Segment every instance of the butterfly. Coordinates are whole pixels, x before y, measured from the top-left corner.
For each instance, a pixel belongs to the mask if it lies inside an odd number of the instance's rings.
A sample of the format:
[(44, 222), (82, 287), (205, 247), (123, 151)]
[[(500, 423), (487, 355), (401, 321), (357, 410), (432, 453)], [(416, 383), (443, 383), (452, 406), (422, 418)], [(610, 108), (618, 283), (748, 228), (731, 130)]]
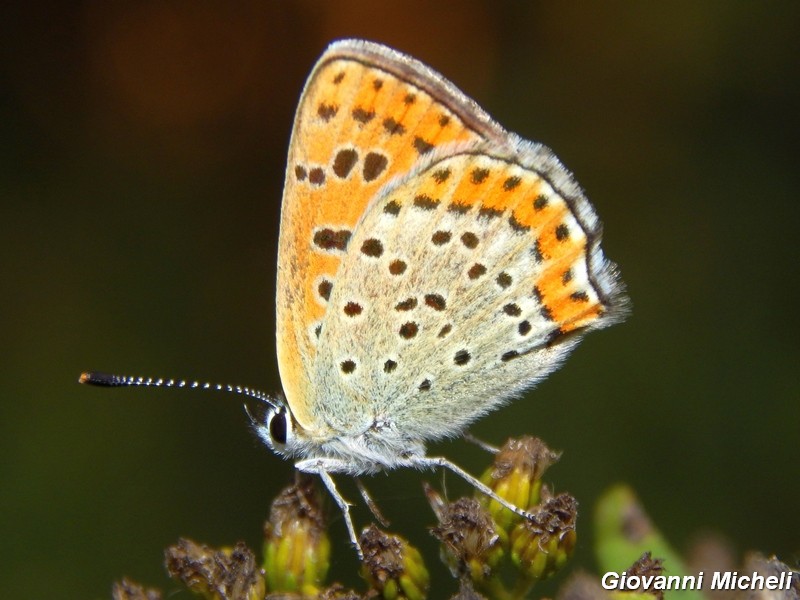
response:
[[(447, 458), (426, 455), (427, 442), (462, 434), (470, 423), (524, 392), (559, 366), (584, 334), (624, 319), (627, 301), (617, 269), (601, 252), (601, 222), (574, 178), (547, 147), (509, 133), (451, 83), (423, 63), (383, 45), (359, 40), (342, 40), (330, 45), (313, 68), (300, 98), (289, 148), (280, 225), (277, 291), (277, 355), (284, 397), (275, 397), (241, 388), (228, 388), (257, 397), (268, 406), (263, 420), (251, 417), (257, 435), (275, 452), (294, 461), (297, 470), (318, 475), (341, 509), (351, 541), (359, 548), (347, 501), (339, 493), (331, 474), (363, 475), (404, 467), (449, 469), (514, 512), (525, 514)], [(188, 385), (180, 382), (85, 373), (80, 380), (101, 385)]]

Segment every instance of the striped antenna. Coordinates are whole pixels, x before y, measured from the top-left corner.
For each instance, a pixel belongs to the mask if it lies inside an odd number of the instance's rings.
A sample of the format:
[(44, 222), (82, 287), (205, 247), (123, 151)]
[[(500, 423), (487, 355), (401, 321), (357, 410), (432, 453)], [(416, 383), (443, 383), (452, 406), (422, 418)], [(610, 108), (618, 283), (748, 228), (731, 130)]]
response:
[(232, 393), (252, 398), (265, 403), (277, 409), (283, 404), (279, 401), (260, 391), (236, 385), (224, 384), (215, 384), (204, 382), (157, 378), (126, 376), (90, 371), (81, 373), (78, 383), (102, 387), (154, 387), (200, 389)]

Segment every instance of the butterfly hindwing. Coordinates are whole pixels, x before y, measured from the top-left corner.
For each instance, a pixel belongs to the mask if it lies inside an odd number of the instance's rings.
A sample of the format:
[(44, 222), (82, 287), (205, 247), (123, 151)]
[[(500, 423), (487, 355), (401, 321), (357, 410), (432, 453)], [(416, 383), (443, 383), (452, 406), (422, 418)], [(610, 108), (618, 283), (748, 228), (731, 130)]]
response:
[[(559, 365), (582, 331), (614, 321), (619, 284), (599, 250), (599, 223), (584, 197), (566, 199), (542, 173), (552, 174), (553, 157), (538, 146), (514, 142), (509, 138), (509, 146), (498, 148), (488, 143), (444, 147), (407, 176), (384, 191), (357, 226), (341, 265), (323, 324), (313, 375), (312, 414), (345, 433), (362, 430), (376, 419), (391, 423), (411, 438), (429, 439), (457, 432), (474, 419), (544, 377)], [(572, 182), (565, 170), (560, 183)]]

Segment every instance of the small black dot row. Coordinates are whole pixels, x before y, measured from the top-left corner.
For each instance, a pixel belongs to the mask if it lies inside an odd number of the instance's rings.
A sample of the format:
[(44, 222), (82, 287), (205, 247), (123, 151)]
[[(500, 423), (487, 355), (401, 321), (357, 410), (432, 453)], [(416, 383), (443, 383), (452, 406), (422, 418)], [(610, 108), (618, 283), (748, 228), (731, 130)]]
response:
[[(470, 352), (465, 349), (461, 349), (453, 354), (453, 363), (457, 366), (466, 366), (473, 358)], [(340, 363), (340, 369), (342, 373), (348, 375), (354, 373), (357, 367), (357, 363), (352, 359), (346, 359)], [(507, 362), (523, 355), (518, 350), (511, 350), (502, 354), (500, 358), (501, 362)], [(395, 371), (399, 365), (394, 359), (388, 359), (384, 362), (383, 369), (384, 373), (389, 374)], [(418, 388), (422, 391), (428, 391), (431, 387), (431, 381), (425, 378)]]
[[(463, 366), (470, 362), (472, 357), (468, 350), (462, 348), (453, 355), (453, 363), (458, 366)], [(352, 359), (346, 359), (340, 363), (340, 368), (343, 374), (352, 374), (357, 369), (357, 363)], [(384, 373), (389, 374), (397, 370), (398, 364), (394, 359), (387, 359), (383, 365), (383, 369)]]
[[(424, 304), (436, 311), (441, 311), (445, 310), (447, 306), (445, 298), (438, 294), (426, 294), (424, 297)], [(412, 310), (417, 307), (418, 303), (417, 299), (413, 297), (409, 297), (399, 302), (395, 305), (395, 310), (399, 312), (406, 312)]]
[[(467, 271), (468, 278), (475, 281), (487, 273), (487, 267), (480, 263), (473, 263)], [(499, 273), (495, 279), (495, 283), (503, 290), (509, 288), (513, 282), (513, 277), (504, 271)]]
[[(518, 317), (522, 315), (522, 310), (517, 303), (507, 303), (502, 307), (502, 311), (507, 315), (513, 317)], [(521, 320), (517, 327), (518, 333), (522, 336), (528, 335), (532, 329), (531, 323), (527, 320)]]
[[(368, 152), (364, 157), (361, 171), (363, 180), (368, 183), (374, 181), (380, 177), (388, 167), (388, 159), (384, 154), (377, 152)], [(358, 162), (359, 158), (358, 152), (350, 147), (338, 151), (334, 158), (331, 169), (336, 177), (340, 179), (346, 179), (350, 174)], [(322, 186), (326, 180), (325, 170), (321, 167), (314, 167), (309, 170), (301, 165), (296, 165), (294, 171), (296, 179), (301, 182), (306, 181), (315, 186)]]
[[(374, 118), (374, 111), (368, 112), (359, 107), (353, 110), (353, 118), (364, 123)], [(407, 92), (403, 99), (403, 103), (408, 106), (413, 105), (416, 101), (417, 97), (415, 93)], [(332, 78), (332, 83), (337, 86), (346, 78), (346, 73), (342, 71)], [(381, 91), (383, 84), (383, 80), (377, 78), (372, 81), (372, 87), (375, 92)], [(450, 116), (443, 114), (439, 118), (438, 122), (441, 127), (446, 127), (450, 122)], [(370, 114), (373, 116), (364, 116)]]
[(347, 247), (352, 233), (348, 230), (334, 230), (330, 228), (325, 228), (316, 231), (312, 239), (313, 245), (320, 249), (327, 251), (339, 251), (343, 252)]
[[(452, 232), (445, 230), (438, 230), (431, 235), (431, 242), (437, 246), (442, 246), (448, 243), (452, 240)], [(476, 234), (472, 232), (466, 232), (459, 237), (461, 242), (467, 249), (474, 249), (478, 246), (479, 240)]]

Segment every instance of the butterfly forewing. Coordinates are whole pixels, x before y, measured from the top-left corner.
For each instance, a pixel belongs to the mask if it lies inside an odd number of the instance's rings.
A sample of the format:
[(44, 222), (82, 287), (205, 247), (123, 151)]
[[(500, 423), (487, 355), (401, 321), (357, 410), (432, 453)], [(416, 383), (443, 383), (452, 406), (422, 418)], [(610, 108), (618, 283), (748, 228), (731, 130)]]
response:
[(337, 269), (350, 244), (356, 224), (384, 184), (410, 171), (415, 164), (439, 146), (500, 136), (502, 131), (475, 105), (424, 65), (383, 47), (362, 42), (350, 41), (332, 45), (319, 61), (306, 84), (296, 116), (288, 160), (281, 220), (277, 305), (278, 360), (285, 394), (296, 419), (309, 430), (315, 429), (308, 410), (311, 371), (323, 319), (332, 290), (337, 286)]

